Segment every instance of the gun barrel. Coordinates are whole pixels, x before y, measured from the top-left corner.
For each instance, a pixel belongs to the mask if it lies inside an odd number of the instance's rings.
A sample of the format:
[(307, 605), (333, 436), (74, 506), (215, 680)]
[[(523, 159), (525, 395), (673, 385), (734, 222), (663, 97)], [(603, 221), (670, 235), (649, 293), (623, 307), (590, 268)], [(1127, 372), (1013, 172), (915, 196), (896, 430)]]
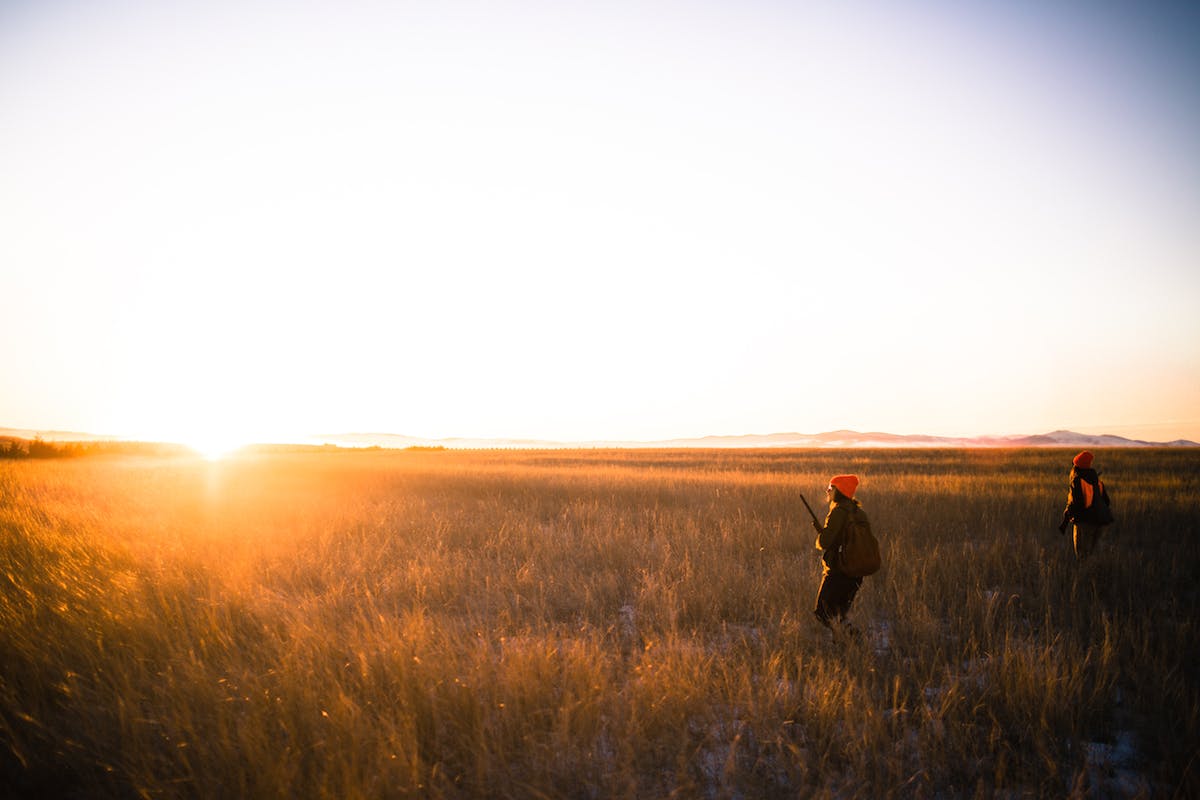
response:
[(802, 493), (799, 493), (800, 498), (808, 511), (814, 522), (819, 524), (819, 521), (816, 515), (806, 499)]

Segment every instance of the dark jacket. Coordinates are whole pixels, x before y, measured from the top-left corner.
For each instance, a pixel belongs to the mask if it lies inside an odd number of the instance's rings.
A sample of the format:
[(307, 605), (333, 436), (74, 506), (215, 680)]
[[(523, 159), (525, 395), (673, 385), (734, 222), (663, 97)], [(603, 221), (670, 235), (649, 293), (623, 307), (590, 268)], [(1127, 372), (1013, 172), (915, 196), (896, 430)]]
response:
[(830, 504), (830, 508), (822, 529), (818, 533), (815, 544), (816, 548), (823, 551), (822, 560), (824, 564), (823, 575), (832, 572), (840, 572), (835, 565), (838, 551), (845, 542), (845, 528), (847, 521), (854, 516), (865, 515), (859, 502), (851, 498), (843, 497)]
[[(1110, 507), (1110, 498), (1095, 469), (1074, 467), (1070, 473), (1067, 505), (1064, 511), (1064, 520), (1102, 525), (1113, 521)], [(1090, 485), (1092, 496), (1091, 506), (1087, 504), (1087, 492), (1083, 484), (1085, 482)]]

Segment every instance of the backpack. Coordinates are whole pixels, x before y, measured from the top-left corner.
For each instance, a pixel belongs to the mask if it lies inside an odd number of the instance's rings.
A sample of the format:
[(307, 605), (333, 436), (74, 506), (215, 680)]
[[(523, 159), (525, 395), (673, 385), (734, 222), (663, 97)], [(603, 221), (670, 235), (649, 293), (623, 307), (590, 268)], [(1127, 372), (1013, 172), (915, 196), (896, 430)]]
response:
[(874, 574), (881, 568), (881, 556), (878, 543), (872, 532), (869, 521), (862, 509), (856, 509), (845, 523), (844, 532), (844, 542), (837, 552), (835, 562), (838, 570), (850, 577), (862, 577)]
[(1109, 503), (1104, 498), (1104, 488), (1102, 483), (1098, 478), (1095, 487), (1080, 476), (1080, 485), (1084, 500), (1084, 509), (1080, 516), (1081, 521), (1097, 525), (1106, 525), (1112, 523), (1114, 519)]

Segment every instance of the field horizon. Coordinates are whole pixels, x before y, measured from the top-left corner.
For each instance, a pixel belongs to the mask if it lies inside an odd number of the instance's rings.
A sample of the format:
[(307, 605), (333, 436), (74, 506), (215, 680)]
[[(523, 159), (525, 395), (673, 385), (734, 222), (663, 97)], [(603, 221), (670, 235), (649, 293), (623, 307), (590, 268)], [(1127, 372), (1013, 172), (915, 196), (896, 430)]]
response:
[[(1152, 440), (1108, 433), (1091, 434), (1062, 429), (1039, 434), (982, 434), (964, 435), (898, 434), (881, 431), (866, 432), (848, 429), (838, 429), (816, 433), (782, 432), (763, 434), (712, 434), (692, 437), (651, 440), (616, 439), (574, 440), (498, 437), (426, 437), (383, 432), (358, 432), (315, 434), (278, 441), (249, 441), (224, 447), (221, 456), (243, 448), (323, 446), (355, 448), (406, 449), (417, 447), (478, 450), (483, 449), (786, 449), (977, 448), (1089, 447), (1104, 448), (1143, 447), (1200, 448), (1200, 443), (1184, 438)], [(73, 431), (0, 428), (0, 440), (42, 441), (49, 443), (87, 445), (131, 443), (148, 444), (181, 444), (174, 441), (156, 442), (139, 439)]]
[[(0, 788), (12, 797), (887, 797), (1185, 797), (1200, 794), (1200, 679), (1196, 659), (1200, 450), (1112, 449), (1096, 453), (1117, 517), (1094, 557), (1079, 565), (1057, 529), (1073, 448), (779, 450), (375, 450), (290, 453), (249, 452), (222, 460), (147, 454), (0, 462)], [(860, 474), (859, 494), (883, 548), (884, 568), (865, 582), (851, 615), (862, 636), (833, 641), (810, 614), (821, 571), (801, 493), (817, 508), (830, 474)]]

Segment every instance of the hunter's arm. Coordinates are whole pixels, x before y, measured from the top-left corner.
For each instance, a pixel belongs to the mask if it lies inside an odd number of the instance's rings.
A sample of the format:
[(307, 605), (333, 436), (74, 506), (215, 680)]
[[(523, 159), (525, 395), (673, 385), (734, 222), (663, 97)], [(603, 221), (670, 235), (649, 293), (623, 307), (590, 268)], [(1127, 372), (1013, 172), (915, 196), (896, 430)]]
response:
[(1064, 519), (1075, 519), (1083, 510), (1082, 491), (1080, 487), (1081, 478), (1077, 475), (1073, 475), (1068, 490), (1067, 505), (1064, 511)]
[(829, 512), (824, 524), (818, 533), (815, 545), (817, 549), (825, 551), (835, 549), (842, 544), (841, 540), (844, 526), (849, 515), (847, 510), (839, 506), (834, 506)]

